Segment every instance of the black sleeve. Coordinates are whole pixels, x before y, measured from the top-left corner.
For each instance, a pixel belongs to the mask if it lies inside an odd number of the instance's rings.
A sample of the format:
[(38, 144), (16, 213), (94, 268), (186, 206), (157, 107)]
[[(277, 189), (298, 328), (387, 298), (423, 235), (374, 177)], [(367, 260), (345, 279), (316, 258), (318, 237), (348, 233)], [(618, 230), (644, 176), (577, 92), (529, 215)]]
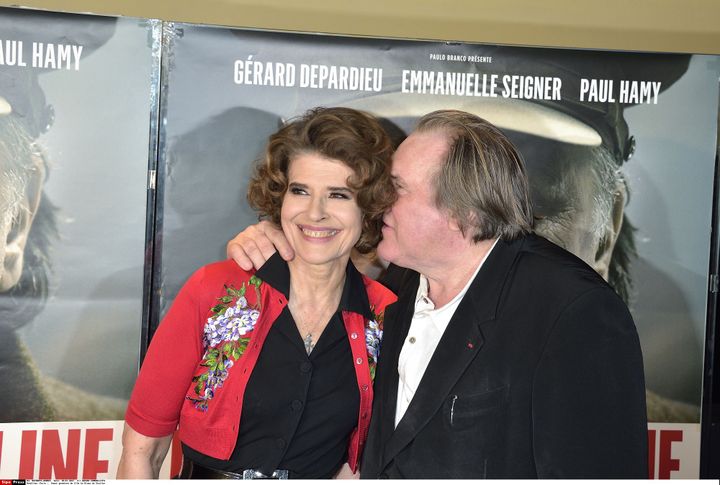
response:
[(610, 288), (600, 288), (584, 293), (568, 306), (558, 318), (547, 343), (533, 383), (532, 424), (533, 442), (538, 478), (648, 478), (647, 426), (643, 364), (639, 341), (633, 320), (625, 305)]

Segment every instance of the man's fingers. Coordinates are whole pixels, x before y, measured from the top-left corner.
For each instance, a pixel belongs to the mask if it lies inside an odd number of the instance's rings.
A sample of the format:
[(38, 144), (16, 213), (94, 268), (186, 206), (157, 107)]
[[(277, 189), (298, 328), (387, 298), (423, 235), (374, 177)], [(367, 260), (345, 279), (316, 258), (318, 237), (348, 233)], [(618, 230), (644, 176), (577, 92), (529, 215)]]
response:
[(232, 258), (242, 269), (249, 271), (254, 268), (259, 269), (276, 251), (276, 247), (284, 259), (289, 261), (294, 257), (294, 253), (281, 229), (268, 221), (262, 221), (257, 224), (248, 227), (229, 242), (226, 249), (228, 257)]
[(275, 246), (273, 244), (269, 239), (265, 238), (263, 239), (259, 239), (255, 241), (257, 250), (259, 251), (260, 255), (265, 261), (275, 254), (276, 250)]
[[(269, 254), (272, 255), (276, 249), (284, 260), (289, 261), (293, 259), (295, 255), (294, 252), (282, 230), (276, 226), (272, 225), (269, 225), (264, 228), (268, 243), (272, 246), (273, 252)], [(261, 249), (265, 250), (265, 246), (261, 244)]]
[(237, 236), (235, 239), (231, 240), (228, 244), (226, 251), (228, 257), (233, 259), (243, 270), (248, 271), (253, 270), (254, 264), (250, 257), (249, 258), (245, 250), (240, 243), (236, 242)]
[(256, 269), (262, 267), (269, 257), (273, 255), (275, 251), (271, 244), (265, 239), (258, 240), (249, 240), (245, 242), (244, 249), (247, 256), (252, 262), (253, 267)]

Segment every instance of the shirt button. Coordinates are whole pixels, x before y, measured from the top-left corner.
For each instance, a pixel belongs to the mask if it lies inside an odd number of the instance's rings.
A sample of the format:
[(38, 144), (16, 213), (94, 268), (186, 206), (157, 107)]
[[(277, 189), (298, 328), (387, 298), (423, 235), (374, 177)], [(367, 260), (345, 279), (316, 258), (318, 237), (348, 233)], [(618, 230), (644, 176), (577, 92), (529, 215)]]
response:
[(300, 371), (303, 373), (309, 373), (312, 369), (312, 364), (308, 362), (302, 362), (300, 366)]
[(363, 359), (359, 357), (358, 357), (356, 360), (356, 364), (360, 365), (361, 363), (362, 365)]
[(302, 402), (299, 400), (293, 400), (291, 404), (291, 409), (295, 411), (297, 411), (301, 409), (302, 407)]
[(416, 342), (416, 338), (414, 337), (410, 337), (409, 339), (409, 343), (414, 344)]
[(361, 387), (363, 391), (367, 391), (368, 389), (368, 385), (364, 384), (366, 385), (362, 385), (362, 387)]
[(358, 337), (357, 333), (353, 332), (351, 335), (352, 340), (353, 339), (357, 339)]
[(276, 440), (276, 443), (279, 449), (284, 449), (286, 444), (285, 440), (281, 438), (280, 438)]

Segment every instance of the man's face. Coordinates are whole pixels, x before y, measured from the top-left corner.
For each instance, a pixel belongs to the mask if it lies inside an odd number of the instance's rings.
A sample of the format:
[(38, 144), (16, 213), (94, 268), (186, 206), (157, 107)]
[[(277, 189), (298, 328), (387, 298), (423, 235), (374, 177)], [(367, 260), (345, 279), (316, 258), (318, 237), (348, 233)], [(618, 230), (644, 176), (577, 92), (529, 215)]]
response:
[(5, 269), (6, 249), (8, 238), (12, 228), (13, 213), (15, 209), (15, 205), (10, 197), (12, 190), (11, 184), (12, 182), (6, 169), (4, 160), (0, 160), (0, 292), (6, 291), (10, 288), (9, 279), (5, 274)]
[(538, 219), (535, 225), (536, 232), (571, 252), (582, 259), (605, 278), (607, 279), (607, 267), (602, 267), (597, 264), (596, 258), (600, 245), (600, 239), (594, 215), (594, 201), (593, 194), (596, 190), (589, 170), (580, 170), (566, 175), (572, 182), (577, 191), (574, 195), (571, 206), (560, 214)]
[(32, 222), (40, 200), (42, 183), (44, 179), (44, 172), (40, 159), (33, 155), (32, 160), (36, 166), (28, 170), (29, 174), (25, 180), (7, 164), (8, 154), (4, 150), (0, 150), (0, 292), (6, 292), (12, 289), (18, 282), (22, 274), (25, 249)]
[[(535, 216), (535, 231), (581, 258), (607, 280), (611, 252), (622, 216), (622, 204), (613, 204), (615, 186), (612, 180), (605, 183), (613, 187), (603, 187), (592, 168), (602, 162), (596, 160), (597, 155), (588, 147), (572, 146), (540, 139), (519, 137), (514, 140), (525, 159), (528, 170)], [(610, 193), (602, 194), (603, 190)]]
[(384, 218), (383, 238), (378, 247), (379, 256), (389, 262), (427, 274), (427, 268), (432, 266), (447, 249), (447, 241), (450, 234), (447, 215), (436, 207), (434, 189), (432, 182), (448, 153), (448, 139), (442, 132), (422, 132), (412, 134), (401, 143), (393, 157), (392, 174), (395, 181), (398, 195), (397, 201), (386, 214)]

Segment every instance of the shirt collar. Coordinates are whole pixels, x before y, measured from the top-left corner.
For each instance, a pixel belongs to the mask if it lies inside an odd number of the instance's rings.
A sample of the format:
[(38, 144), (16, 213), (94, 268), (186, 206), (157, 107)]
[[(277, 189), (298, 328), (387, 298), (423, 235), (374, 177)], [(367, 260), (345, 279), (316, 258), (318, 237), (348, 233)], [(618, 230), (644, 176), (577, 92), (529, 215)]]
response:
[[(350, 260), (346, 268), (346, 277), (339, 305), (339, 310), (348, 311), (362, 315), (367, 319), (372, 319), (368, 297), (364, 282), (360, 273)], [(289, 300), (290, 280), (289, 266), (276, 251), (256, 273), (257, 277), (268, 284), (276, 290), (281, 292)]]
[[(417, 291), (415, 301), (415, 305), (416, 311), (425, 310), (434, 310), (436, 309), (432, 301), (429, 297), (429, 285), (427, 277), (423, 274), (420, 274), (418, 290)], [(463, 298), (470, 286), (477, 276), (480, 270), (499, 240), (497, 237), (488, 251), (482, 259), (473, 273), (466, 283), (463, 289), (449, 302), (441, 308), (442, 308), (452, 305)]]

